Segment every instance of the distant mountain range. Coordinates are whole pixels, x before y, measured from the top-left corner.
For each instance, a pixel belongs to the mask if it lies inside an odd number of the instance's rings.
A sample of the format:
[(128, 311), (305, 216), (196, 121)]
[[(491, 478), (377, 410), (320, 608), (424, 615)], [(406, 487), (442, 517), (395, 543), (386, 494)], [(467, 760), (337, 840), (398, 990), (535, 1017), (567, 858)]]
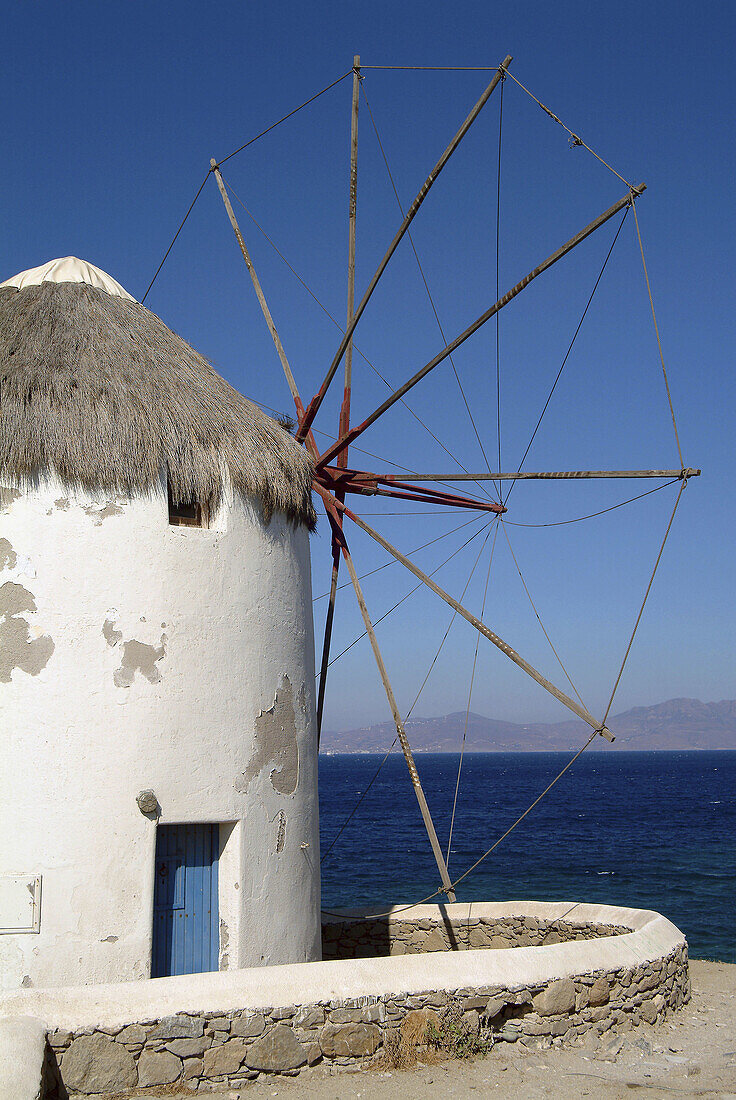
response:
[[(648, 707), (636, 707), (609, 719), (608, 726), (616, 738), (611, 748), (646, 751), (659, 750), (699, 750), (736, 749), (736, 700), (705, 703), (695, 699), (679, 698)], [(465, 751), (476, 752), (506, 751), (511, 752), (569, 750), (580, 746), (590, 728), (578, 720), (553, 724), (531, 723), (524, 725), (497, 720), (470, 712)], [(405, 724), (413, 752), (458, 752), (461, 744), (465, 720), (465, 711), (434, 718), (412, 718)], [(393, 723), (385, 723), (339, 733), (327, 731), (322, 735), (321, 751), (327, 753), (378, 753), (387, 751), (395, 735)], [(599, 737), (594, 744), (602, 748), (604, 743)]]

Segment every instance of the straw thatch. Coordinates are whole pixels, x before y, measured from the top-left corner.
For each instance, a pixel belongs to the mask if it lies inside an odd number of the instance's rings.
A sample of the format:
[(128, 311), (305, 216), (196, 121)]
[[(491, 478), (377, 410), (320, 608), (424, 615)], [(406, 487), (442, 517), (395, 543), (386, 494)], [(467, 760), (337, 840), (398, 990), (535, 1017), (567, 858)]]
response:
[(17, 483), (52, 470), (66, 483), (112, 494), (136, 495), (158, 490), (162, 468), (167, 468), (175, 504), (195, 499), (214, 509), (221, 499), (223, 466), (228, 469), (235, 492), (259, 500), (268, 519), (275, 510), (312, 529), (316, 520), (310, 492), (312, 468), (307, 452), (276, 422), (227, 384), (208, 362), (144, 306), (81, 283), (44, 283), (22, 289), (0, 288), (0, 475)]

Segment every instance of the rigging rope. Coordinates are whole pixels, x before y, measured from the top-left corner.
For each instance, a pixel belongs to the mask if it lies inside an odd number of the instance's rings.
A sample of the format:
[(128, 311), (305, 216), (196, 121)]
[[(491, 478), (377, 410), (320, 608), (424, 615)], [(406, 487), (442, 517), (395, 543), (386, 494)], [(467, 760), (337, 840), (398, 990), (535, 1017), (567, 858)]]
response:
[[(494, 521), (489, 520), (477, 530), (459, 547), (433, 570), (428, 576), (433, 576), (468, 545)], [(395, 604), (373, 622), (374, 627), (386, 618), (413, 594), (425, 584), (421, 581), (409, 591)], [(339, 659), (367, 635), (367, 630), (358, 635), (349, 645), (328, 662), (328, 669)]]
[[(453, 624), (458, 615), (458, 611), (454, 610), (439, 646), (421, 685), (405, 717), (405, 722), (410, 717), (433, 670), (443, 648)], [(488, 531), (486, 538), (477, 556), (460, 597), (461, 602), (463, 600), (471, 581), (478, 563), (485, 547), (490, 536), (490, 531)], [(496, 525), (498, 522), (498, 517), (496, 517)]]
[[(680, 487), (650, 578), (625, 654), (612, 690), (602, 722), (606, 723), (626, 665), (653, 583), (661, 561), (666, 543), (668, 539), (683, 492), (687, 484), (687, 478), (682, 478)], [(594, 730), (582, 746), (560, 771), (552, 781), (530, 805), (494, 843), (460, 876), (452, 882), (450, 889), (454, 891), (458, 885), (468, 877), (492, 853), (529, 814), (555, 785), (589, 746), (598, 735), (598, 731)], [(420, 900), (401, 907), (396, 907), (383, 913), (370, 914), (362, 917), (351, 917), (329, 910), (321, 910), (328, 915), (340, 916), (344, 920), (370, 919), (395, 914), (426, 903), (447, 892), (443, 887)], [(383, 766), (394, 746), (395, 740), (378, 769)], [(571, 680), (570, 682), (576, 693), (580, 697)], [(449, 631), (449, 626), (445, 636), (445, 639)], [(567, 674), (563, 665), (563, 671)], [(559, 658), (555, 650), (555, 655)]]
[[(463, 734), (452, 808), (445, 863), (449, 867), (452, 839), (464, 756), (471, 703), (481, 635), (477, 634), (466, 711)], [(483, 622), (492, 565), (499, 526), (496, 522), (489, 560), (481, 609), (480, 618)]]
[[(357, 811), (397, 743), (398, 739), (397, 733), (380, 763), (370, 782), (345, 820), (338, 833), (321, 859), (321, 864), (332, 849)], [(431, 663), (428, 671), (404, 719), (407, 722), (417, 702), (445, 643), (451, 627), (458, 613), (454, 612), (438, 649)], [(480, 558), (490, 536), (490, 531), (488, 531), (470, 572), (461, 596), (463, 598), (471, 581)], [(495, 518), (497, 529), (497, 516)]]
[[(520, 471), (527, 457), (563, 371), (571, 353), (576, 340), (602, 278), (627, 216), (629, 208), (627, 205), (618, 227), (580, 319), (549, 393), (518, 467), (518, 471)], [(506, 504), (516, 483), (514, 478), (502, 503)], [(632, 201), (630, 206), (634, 206)]]
[[(492, 845), (460, 876), (452, 882), (450, 889), (454, 889), (478, 867), (527, 816), (555, 785), (589, 746), (597, 735), (598, 731), (593, 731), (589, 738), (562, 769), (552, 781), (532, 803)], [(447, 892), (444, 888), (439, 888), (429, 895), (415, 902), (380, 913), (375, 913), (359, 916), (350, 916), (330, 910), (322, 909), (323, 913), (339, 917), (344, 920), (361, 920), (385, 917), (422, 905)]]
[(469, 869), (451, 884), (453, 889), (466, 878), (483, 862), (538, 804), (587, 748), (598, 734), (597, 730), (592, 732), (588, 739), (581, 748), (570, 760), (554, 779), (537, 798), (496, 841), (483, 855), (472, 864)]
[(500, 71), (498, 66), (421, 66), (399, 65), (367, 65), (361, 64), (361, 69), (384, 70), (405, 70), (438, 71)]
[(320, 867), (323, 864), (341, 836), (357, 812), (361, 804), (378, 777), (386, 761), (393, 750), (398, 740), (398, 734), (397, 734), (388, 750), (385, 754), (374, 774), (365, 789), (360, 795), (358, 800), (329, 846), (320, 859)]
[(675, 436), (681, 469), (684, 469), (684, 464), (677, 425), (670, 390), (660, 337), (653, 300), (638, 219), (632, 192), (631, 206), (633, 210), (636, 229), (646, 283), (654, 326), (662, 369)]
[[(594, 730), (582, 746), (534, 801), (530, 805), (512, 824), (465, 872), (452, 882), (450, 889), (453, 890), (484, 862), (541, 801), (589, 746), (598, 735), (598, 731)], [(606, 723), (626, 665), (673, 523), (687, 480), (683, 478), (681, 484), (637, 618), (603, 718), (603, 726)], [(401, 907), (395, 907), (391, 910), (362, 917), (351, 917), (329, 910), (322, 910), (324, 914), (338, 916), (345, 920), (371, 919), (388, 916), (422, 905), (447, 892), (443, 887), (417, 901)], [(382, 762), (379, 771), (393, 748), (393, 744)]]
[(505, 70), (506, 74), (528, 95), (532, 98), (549, 117), (566, 131), (572, 140), (572, 146), (582, 146), (631, 190), (633, 190), (632, 185), (589, 146), (576, 134), (556, 115), (545, 105), (509, 71)]
[(604, 726), (609, 714), (625, 668), (651, 589), (656, 573), (658, 569), (669, 534), (684, 490), (687, 484), (687, 480), (685, 477), (681, 482), (680, 488), (671, 515), (640, 609), (620, 668), (602, 721)]
[(505, 526), (502, 522), (504, 532), (510, 552), (525, 591), (539, 624), (550, 647), (559, 664), (562, 671), (576, 696), (583, 707), (588, 709), (570, 676), (543, 623), (532, 597), (510, 542), (509, 536)]
[(314, 95), (289, 112), (278, 120), (246, 142), (227, 156), (221, 159), (216, 166), (219, 167), (267, 134), (321, 96), (334, 87), (347, 77), (352, 75), (354, 69), (352, 68)]
[(682, 478), (675, 478), (638, 495), (594, 513), (572, 519), (539, 524), (532, 524), (506, 520), (503, 522), (507, 525), (529, 528), (545, 528), (573, 524), (600, 516), (629, 504), (677, 483)]
[[(228, 183), (228, 190), (241, 206), (256, 227), (306, 291), (339, 331), (344, 335), (345, 329), (311, 289), (291, 264), (232, 187)], [(422, 426), (448, 456), (462, 469), (464, 473), (468, 473), (467, 469), (457, 457), (438, 437), (403, 398), (401, 403), (415, 420)], [(389, 390), (393, 391), (393, 387), (370, 359), (353, 342), (353, 349), (366, 363)], [(482, 483), (475, 482), (487, 498), (489, 495)], [(356, 447), (351, 448), (370, 455), (370, 452), (364, 451)], [(395, 463), (390, 463), (401, 469), (408, 470)], [(438, 484), (447, 484), (442, 481)]]
[(205, 177), (195, 195), (187, 211), (161, 261), (141, 300), (141, 304), (144, 304), (146, 299), (174, 245), (178, 237), (194, 207), (211, 173), (211, 169)]
[[(400, 464), (362, 448), (354, 445), (350, 449), (372, 458), (391, 466), (404, 473), (417, 474), (418, 471)], [(281, 416), (282, 412), (269, 405), (262, 401), (258, 401), (254, 398), (250, 396), (249, 400), (253, 401), (261, 407), (277, 417)], [(321, 436), (334, 443), (338, 437), (319, 429), (312, 427), (310, 431)], [(447, 487), (451, 487), (450, 483), (442, 481), (437, 483)], [(478, 500), (481, 498), (473, 497)]]
[(364, 518), (370, 517), (377, 518), (392, 517), (411, 518), (418, 516), (432, 516), (436, 518), (441, 518), (446, 515), (454, 516), (467, 513), (467, 509), (452, 509), (443, 507), (439, 512), (436, 508), (430, 511), (422, 510), (417, 511), (375, 512), (368, 512), (361, 510), (361, 516)]
[[(476, 516), (464, 523), (419, 546), (408, 552), (410, 554), (416, 553), (453, 534), (474, 522), (478, 522), (481, 517)], [(363, 580), (392, 565), (397, 564), (396, 559), (392, 559), (373, 569), (359, 576), (358, 580)], [(313, 598), (312, 602), (316, 603), (317, 601), (330, 595), (330, 591), (321, 594)], [(348, 581), (338, 586), (337, 591), (352, 586), (352, 581)], [(417, 513), (395, 513), (398, 515), (415, 514)], [(428, 514), (438, 514), (435, 512)]]
[(352, 67), (350, 70), (284, 116), (238, 148), (209, 169), (207, 175), (200, 186), (193, 200), (173, 238), (146, 291), (141, 300), (141, 304), (145, 303), (146, 298), (160, 272), (209, 177), (215, 167), (219, 167), (243, 150), (267, 134), (332, 88), (338, 84), (353, 72)]
[[(402, 219), (406, 216), (403, 207), (369, 101), (364, 85), (361, 81), (361, 90), (363, 94), (377, 141), (387, 173)], [(447, 345), (448, 341), (442, 324), (417, 251), (411, 231), (407, 229), (407, 235), (433, 313), (444, 345)], [(488, 469), (490, 464), (454, 361), (454, 357), (450, 354), (448, 358), (483, 458)], [(480, 482), (476, 483), (481, 487), (486, 496), (490, 496)], [(503, 93), (503, 80), (500, 87)]]

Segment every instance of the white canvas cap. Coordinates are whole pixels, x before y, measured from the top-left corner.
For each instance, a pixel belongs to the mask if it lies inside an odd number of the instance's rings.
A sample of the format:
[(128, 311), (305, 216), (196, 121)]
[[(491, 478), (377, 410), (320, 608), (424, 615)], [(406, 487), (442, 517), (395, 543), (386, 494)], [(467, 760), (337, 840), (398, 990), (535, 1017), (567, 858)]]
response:
[(136, 301), (120, 284), (104, 271), (85, 261), (72, 256), (52, 260), (40, 266), (24, 271), (1, 283), (0, 287), (13, 287), (19, 290), (46, 282), (81, 282), (102, 290), (113, 296), (118, 296), (131, 301)]

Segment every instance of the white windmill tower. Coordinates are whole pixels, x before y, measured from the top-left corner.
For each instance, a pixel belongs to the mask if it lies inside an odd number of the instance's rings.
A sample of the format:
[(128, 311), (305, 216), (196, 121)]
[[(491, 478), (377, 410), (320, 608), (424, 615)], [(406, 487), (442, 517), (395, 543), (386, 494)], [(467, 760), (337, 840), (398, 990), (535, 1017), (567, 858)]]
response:
[(318, 827), (313, 643), (308, 532), (314, 523), (310, 460), (288, 432), (228, 385), (203, 358), (103, 272), (70, 256), (17, 276), (0, 286), (0, 723), (4, 739), (0, 779), (0, 972), (5, 987), (85, 983), (315, 959), (320, 952)]

